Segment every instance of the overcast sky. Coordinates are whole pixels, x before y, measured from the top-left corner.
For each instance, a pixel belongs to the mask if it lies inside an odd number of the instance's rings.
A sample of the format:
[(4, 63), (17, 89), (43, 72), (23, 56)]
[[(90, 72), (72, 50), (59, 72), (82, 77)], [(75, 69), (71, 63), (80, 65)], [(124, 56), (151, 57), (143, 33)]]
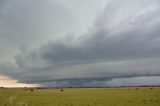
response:
[(0, 86), (80, 86), (117, 86), (140, 85), (155, 85), (160, 84), (160, 0), (0, 0)]

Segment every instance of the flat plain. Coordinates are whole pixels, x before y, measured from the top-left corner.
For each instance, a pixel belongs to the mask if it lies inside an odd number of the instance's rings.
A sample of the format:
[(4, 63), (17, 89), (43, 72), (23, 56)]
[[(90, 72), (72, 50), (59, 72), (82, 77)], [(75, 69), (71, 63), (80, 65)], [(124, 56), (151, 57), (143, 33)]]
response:
[(145, 87), (129, 87), (127, 88), (64, 88), (63, 90), (59, 88), (60, 89), (55, 88), (45, 89), (40, 89), (32, 88), (34, 89), (28, 88), (29, 89), (15, 88), (13, 89), (9, 88), (1, 88), (0, 91), (0, 106), (160, 106), (160, 88), (156, 87), (157, 88)]

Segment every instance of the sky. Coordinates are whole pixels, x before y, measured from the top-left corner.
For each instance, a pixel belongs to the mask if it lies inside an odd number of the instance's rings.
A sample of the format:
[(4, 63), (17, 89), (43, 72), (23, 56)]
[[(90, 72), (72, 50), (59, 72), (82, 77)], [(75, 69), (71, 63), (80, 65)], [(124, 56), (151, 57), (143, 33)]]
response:
[(160, 85), (160, 0), (0, 0), (0, 86), (8, 87), (41, 86), (53, 87), (66, 86), (127, 86), (150, 85)]

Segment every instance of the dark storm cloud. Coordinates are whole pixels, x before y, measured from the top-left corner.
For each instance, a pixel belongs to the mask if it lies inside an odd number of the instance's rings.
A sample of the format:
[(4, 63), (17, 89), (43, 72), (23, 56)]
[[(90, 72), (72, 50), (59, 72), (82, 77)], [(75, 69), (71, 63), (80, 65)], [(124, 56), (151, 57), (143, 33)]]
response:
[[(151, 57), (159, 57), (160, 51), (159, 46), (160, 36), (159, 28), (160, 30), (159, 8), (158, 10), (142, 15), (138, 16), (134, 21), (130, 20), (132, 19), (126, 20), (126, 23), (122, 24), (117, 28), (115, 28), (110, 31), (109, 32), (107, 28), (104, 27), (106, 26), (108, 21), (107, 20), (97, 20), (96, 24), (93, 29), (86, 34), (79, 37), (78, 38), (74, 36), (66, 36), (62, 38), (56, 39), (54, 41), (50, 41), (38, 50), (36, 50), (27, 54), (24, 58), (33, 59), (32, 61), (36, 61), (38, 59), (45, 62), (59, 63), (70, 62), (93, 61), (95, 62), (99, 60), (110, 61), (120, 61), (124, 60)], [(21, 58), (17, 56), (17, 62), (23, 63)], [(105, 19), (105, 17), (108, 11), (100, 18), (99, 19), (103, 18)], [(100, 21), (104, 21), (103, 23)]]
[[(95, 25), (93, 29), (91, 29), (88, 33), (77, 38), (78, 37), (72, 36), (66, 36), (62, 38), (56, 39), (54, 41), (50, 41), (45, 45), (38, 50), (28, 54), (27, 56), (33, 59), (35, 56), (35, 58), (39, 58), (43, 61), (49, 61), (54, 63), (61, 62), (67, 62), (88, 61), (95, 61), (100, 60), (109, 61), (116, 60), (114, 61), (120, 60), (133, 59), (151, 57), (155, 57), (159, 56), (160, 48), (159, 50), (160, 31), (159, 33), (160, 24), (159, 13), (159, 9), (155, 11), (144, 14), (141, 15), (136, 17), (134, 13), (134, 16), (127, 20), (125, 20), (125, 22), (110, 30), (107, 25), (110, 20), (108, 22), (107, 17), (109, 17), (105, 14), (111, 13), (109, 12), (111, 11), (106, 9), (103, 16), (102, 16), (97, 20)], [(107, 20), (102, 20), (105, 19)]]
[[(0, 47), (1, 53), (0, 55), (1, 61), (5, 60), (9, 60), (13, 59), (13, 55), (17, 54), (19, 52), (19, 48), (26, 46), (26, 51), (30, 51), (32, 49), (37, 47), (47, 40), (52, 36), (53, 38), (53, 33), (55, 37), (58, 33), (60, 37), (63, 33), (69, 33), (72, 28), (73, 32), (74, 32), (76, 27), (74, 28), (72, 27), (76, 25), (76, 19), (73, 13), (64, 6), (63, 5), (58, 3), (57, 0), (28, 0), (1, 0), (0, 9)], [(70, 22), (74, 22), (71, 25)]]
[(153, 0), (152, 2), (148, 0), (145, 2), (140, 2), (140, 0), (137, 0), (130, 2), (126, 0), (122, 0), (122, 2), (118, 2), (118, 1), (114, 0), (109, 3), (101, 16), (99, 16), (94, 24), (86, 33), (79, 36), (75, 36), (74, 34), (58, 37), (50, 40), (39, 48), (32, 50), (26, 53), (22, 46), (22, 52), (14, 57), (17, 65), (17, 69), (20, 70), (18, 78), (16, 75), (9, 75), (13, 78), (17, 78), (19, 82), (32, 83), (37, 83), (47, 85), (51, 84), (60, 86), (61, 85), (65, 86), (70, 85), (91, 85), (95, 83), (102, 84), (106, 81), (110, 81), (119, 78), (125, 78), (147, 76), (160, 76), (160, 30), (160, 5), (159, 1)]
[(17, 78), (15, 77), (19, 74), (20, 70), (14, 65), (16, 64), (8, 63), (0, 63), (0, 73), (1, 75), (10, 76), (14, 78)]

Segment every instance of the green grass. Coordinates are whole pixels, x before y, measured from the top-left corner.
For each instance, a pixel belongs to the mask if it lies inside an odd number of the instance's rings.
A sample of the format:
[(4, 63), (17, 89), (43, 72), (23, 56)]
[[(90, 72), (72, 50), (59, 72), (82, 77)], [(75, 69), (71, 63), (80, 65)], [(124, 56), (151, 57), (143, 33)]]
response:
[(61, 93), (60, 89), (36, 89), (32, 92), (30, 91), (26, 91), (23, 89), (0, 89), (0, 106), (160, 106), (160, 88), (156, 88), (152, 89), (148, 88), (139, 88), (139, 91), (135, 88), (74, 88), (72, 89), (65, 89)]

